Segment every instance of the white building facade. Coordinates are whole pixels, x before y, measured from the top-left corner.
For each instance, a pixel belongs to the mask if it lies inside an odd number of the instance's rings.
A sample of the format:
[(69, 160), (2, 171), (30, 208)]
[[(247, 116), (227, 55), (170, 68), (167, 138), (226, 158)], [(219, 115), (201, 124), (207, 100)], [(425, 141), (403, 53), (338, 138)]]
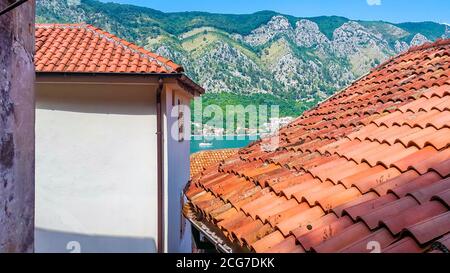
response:
[[(35, 252), (191, 252), (190, 232), (182, 216), (182, 191), (189, 178), (189, 137), (190, 119), (183, 109), (188, 108), (192, 97), (202, 94), (203, 90), (180, 72), (174, 73), (104, 73), (68, 71), (46, 71), (37, 64), (36, 93), (36, 189)], [(179, 134), (171, 134), (174, 126), (178, 129)]]

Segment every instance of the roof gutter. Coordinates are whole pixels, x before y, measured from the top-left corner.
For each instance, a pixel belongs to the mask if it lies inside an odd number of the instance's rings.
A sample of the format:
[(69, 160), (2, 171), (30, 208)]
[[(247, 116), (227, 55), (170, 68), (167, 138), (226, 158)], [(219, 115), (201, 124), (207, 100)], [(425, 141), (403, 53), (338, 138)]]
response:
[(195, 210), (193, 210), (191, 202), (186, 202), (183, 208), (183, 214), (186, 219), (191, 223), (192, 227), (198, 230), (202, 234), (203, 234), (208, 241), (215, 246), (216, 250), (222, 253), (243, 253), (248, 252), (238, 245), (231, 242), (225, 237), (223, 235), (217, 227), (211, 224), (204, 220), (203, 216), (199, 215)]
[(183, 73), (136, 73), (120, 72), (116, 73), (104, 72), (53, 72), (37, 71), (36, 74), (38, 76), (54, 76), (73, 77), (90, 76), (94, 77), (99, 76), (127, 76), (144, 77), (162, 79), (175, 79), (177, 82), (179, 84), (194, 96), (198, 96), (204, 94), (205, 90), (200, 86), (188, 77)]
[(188, 218), (188, 219), (192, 226), (202, 233), (216, 248), (219, 252), (224, 253), (233, 253), (232, 249), (227, 246), (226, 244), (222, 243), (220, 239), (217, 237), (215, 233), (211, 231), (201, 222), (195, 221), (191, 218)]
[(163, 80), (161, 77), (158, 82), (157, 95), (156, 94), (157, 106), (157, 158), (157, 188), (158, 218), (158, 228), (157, 237), (158, 253), (164, 253), (165, 240), (164, 231), (165, 227), (164, 200), (164, 157), (163, 134), (162, 105)]

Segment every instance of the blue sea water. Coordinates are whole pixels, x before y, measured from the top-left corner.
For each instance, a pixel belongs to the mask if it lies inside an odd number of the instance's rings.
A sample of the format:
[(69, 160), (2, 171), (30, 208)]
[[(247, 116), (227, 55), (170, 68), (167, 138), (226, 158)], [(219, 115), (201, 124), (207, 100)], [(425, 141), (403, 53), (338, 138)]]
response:
[[(227, 140), (224, 136), (223, 140), (211, 139), (213, 140), (205, 140), (205, 137), (201, 137), (200, 139), (196, 139), (193, 135), (191, 138), (190, 149), (191, 154), (201, 151), (210, 150), (224, 149), (235, 148), (240, 148), (244, 147), (248, 145), (252, 142), (258, 139), (258, 136), (233, 136), (233, 140)], [(213, 146), (201, 147), (199, 143), (205, 143), (203, 142), (211, 143)]]

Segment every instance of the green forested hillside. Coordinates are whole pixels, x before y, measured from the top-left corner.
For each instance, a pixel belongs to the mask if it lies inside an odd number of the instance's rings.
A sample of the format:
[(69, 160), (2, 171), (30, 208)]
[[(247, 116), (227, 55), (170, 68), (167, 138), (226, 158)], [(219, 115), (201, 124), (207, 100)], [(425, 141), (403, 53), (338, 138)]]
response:
[(269, 11), (263, 11), (247, 15), (214, 14), (202, 12), (188, 12), (166, 13), (152, 9), (136, 6), (102, 2), (95, 0), (37, 0), (37, 23), (89, 23), (171, 59), (184, 66), (187, 74), (206, 89), (207, 93), (204, 100), (222, 105), (231, 102), (256, 102), (263, 100), (268, 103), (276, 103), (282, 105), (282, 115), (297, 115), (313, 102), (326, 98), (347, 85), (390, 57), (406, 50), (411, 46), (449, 36), (448, 26), (432, 22), (395, 24), (379, 21), (352, 21), (346, 18), (335, 16), (326, 16), (310, 18), (301, 18)]

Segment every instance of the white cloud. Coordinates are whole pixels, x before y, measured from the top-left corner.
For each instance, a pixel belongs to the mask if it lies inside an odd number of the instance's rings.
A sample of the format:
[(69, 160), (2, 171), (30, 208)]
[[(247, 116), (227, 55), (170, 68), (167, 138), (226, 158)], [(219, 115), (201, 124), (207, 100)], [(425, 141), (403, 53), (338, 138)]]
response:
[(367, 4), (371, 6), (380, 6), (382, 4), (381, 1), (382, 0), (367, 0)]

